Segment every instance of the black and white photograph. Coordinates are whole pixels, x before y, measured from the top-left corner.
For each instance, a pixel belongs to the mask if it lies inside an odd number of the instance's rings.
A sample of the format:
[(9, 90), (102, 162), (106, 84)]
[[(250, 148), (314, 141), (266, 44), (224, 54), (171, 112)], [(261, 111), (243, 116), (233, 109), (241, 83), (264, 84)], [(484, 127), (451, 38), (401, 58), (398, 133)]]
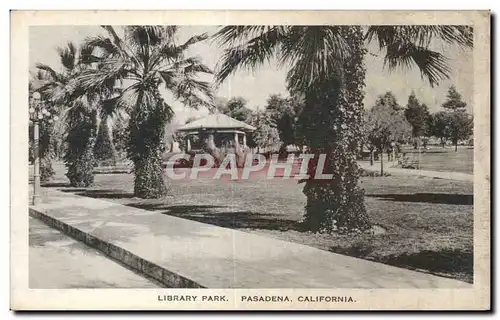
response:
[[(419, 25), (417, 18), (405, 23), (372, 23), (375, 19), (358, 19), (351, 24), (319, 23), (248, 23), (249, 19), (217, 24), (156, 23), (144, 24), (107, 22), (92, 24), (36, 24), (25, 27), (28, 70), (22, 71), (24, 103), (18, 106), (23, 127), (18, 148), (22, 156), (13, 163), (24, 171), (15, 184), (26, 187), (23, 198), (25, 209), (10, 214), (25, 217), (26, 290), (51, 293), (79, 289), (123, 289), (124, 294), (138, 289), (157, 310), (182, 308), (261, 309), (364, 309), (370, 303), (357, 293), (390, 289), (410, 295), (428, 290), (438, 297), (456, 292), (485, 293), (476, 299), (457, 298), (457, 305), (489, 307), (489, 203), (489, 137), (489, 80), (477, 76), (477, 60), (489, 65), (488, 54), (477, 59), (478, 38), (489, 42), (489, 12), (469, 12), (470, 24), (429, 17)], [(415, 300), (406, 307), (420, 308)], [(480, 32), (473, 21), (482, 21)]]

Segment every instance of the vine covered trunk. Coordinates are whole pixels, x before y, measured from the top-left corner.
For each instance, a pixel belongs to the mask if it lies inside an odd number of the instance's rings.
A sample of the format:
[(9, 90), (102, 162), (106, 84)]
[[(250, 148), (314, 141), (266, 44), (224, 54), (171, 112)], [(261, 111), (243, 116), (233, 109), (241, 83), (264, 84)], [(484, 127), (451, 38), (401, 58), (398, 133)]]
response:
[(88, 113), (77, 110), (73, 110), (69, 117), (69, 131), (66, 139), (68, 146), (64, 156), (64, 161), (67, 168), (66, 175), (70, 181), (71, 187), (88, 187), (92, 185), (94, 181), (94, 175), (93, 171), (96, 164), (93, 151), (96, 137), (96, 123), (95, 112)]
[[(361, 134), (365, 71), (363, 65), (363, 58), (365, 51), (363, 44), (363, 35), (360, 27), (344, 27), (343, 31), (345, 39), (349, 42), (352, 52), (350, 58), (343, 63), (341, 74), (337, 77), (332, 76), (308, 87), (305, 93), (305, 101), (306, 107), (299, 118), (299, 134), (314, 157), (309, 163), (308, 174), (303, 191), (307, 198), (307, 202), (304, 223), (306, 228), (315, 232), (338, 232), (342, 233), (365, 230), (371, 227), (364, 203), (364, 192), (358, 185), (359, 171), (356, 159), (361, 142)], [(315, 179), (316, 170), (320, 161), (321, 154), (325, 157), (323, 173), (333, 175), (328, 179)]]
[(139, 99), (142, 103), (141, 107), (136, 109), (132, 112), (129, 127), (128, 155), (134, 164), (134, 196), (145, 199), (160, 198), (167, 195), (168, 189), (163, 173), (162, 162), (162, 144), (164, 133), (164, 127), (170, 119), (170, 114), (166, 111), (166, 107), (158, 92), (153, 98), (143, 101)]

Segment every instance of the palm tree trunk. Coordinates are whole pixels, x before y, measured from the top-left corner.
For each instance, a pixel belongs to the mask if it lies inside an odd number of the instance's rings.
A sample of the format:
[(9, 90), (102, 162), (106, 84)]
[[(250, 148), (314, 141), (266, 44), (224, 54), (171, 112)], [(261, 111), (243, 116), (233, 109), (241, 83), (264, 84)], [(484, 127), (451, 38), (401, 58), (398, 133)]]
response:
[[(370, 228), (370, 223), (364, 204), (364, 191), (358, 187), (359, 171), (356, 158), (358, 149), (361, 144), (361, 130), (362, 126), (364, 70), (363, 65), (363, 35), (359, 27), (346, 27), (344, 36), (350, 43), (352, 50), (352, 55), (343, 65), (344, 79), (332, 77), (311, 85), (305, 92), (305, 108), (299, 118), (298, 127), (299, 134), (303, 136), (308, 148), (316, 157), (309, 162), (308, 174), (310, 178), (306, 180), (303, 192), (307, 196), (307, 201), (304, 225), (307, 229), (316, 232), (347, 232), (355, 230), (364, 230)], [(321, 154), (325, 156), (325, 164), (323, 172), (332, 174), (331, 178), (322, 180), (314, 179), (318, 165), (318, 161)]]
[(157, 148), (152, 148), (141, 157), (134, 161), (134, 172), (135, 176), (134, 183), (134, 196), (145, 199), (155, 198), (159, 198), (166, 195), (168, 190), (164, 178), (162, 164), (162, 159)]
[[(164, 127), (168, 120), (167, 115), (163, 112), (160, 99), (157, 106), (151, 106), (143, 103), (140, 107), (149, 109), (147, 113), (132, 113), (129, 123), (129, 130), (130, 134), (128, 144), (129, 144), (128, 155), (134, 164), (134, 196), (145, 199), (164, 197), (168, 192), (166, 178), (163, 174), (163, 170), (162, 163), (163, 161), (161, 148), (164, 134)], [(138, 101), (142, 101), (141, 97)]]
[(94, 115), (81, 112), (76, 112), (70, 116), (69, 123), (70, 129), (66, 138), (68, 145), (64, 157), (64, 162), (68, 169), (66, 175), (70, 181), (71, 187), (88, 187), (92, 185), (94, 181), (94, 175), (93, 171), (95, 166), (94, 149), (95, 139), (97, 130)]

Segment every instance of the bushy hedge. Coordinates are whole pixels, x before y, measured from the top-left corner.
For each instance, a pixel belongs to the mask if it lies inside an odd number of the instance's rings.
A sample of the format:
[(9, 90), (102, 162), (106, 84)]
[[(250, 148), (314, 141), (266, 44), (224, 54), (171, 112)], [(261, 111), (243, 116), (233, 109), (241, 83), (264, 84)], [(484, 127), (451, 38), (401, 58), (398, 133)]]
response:
[[(46, 120), (39, 121), (39, 146), (40, 168), (40, 177), (41, 181), (47, 181), (51, 179), (55, 173), (52, 166), (52, 160), (54, 155), (53, 146), (53, 135), (54, 125)], [(34, 162), (34, 129), (33, 124), (30, 124), (29, 131), (29, 156), (30, 162)]]

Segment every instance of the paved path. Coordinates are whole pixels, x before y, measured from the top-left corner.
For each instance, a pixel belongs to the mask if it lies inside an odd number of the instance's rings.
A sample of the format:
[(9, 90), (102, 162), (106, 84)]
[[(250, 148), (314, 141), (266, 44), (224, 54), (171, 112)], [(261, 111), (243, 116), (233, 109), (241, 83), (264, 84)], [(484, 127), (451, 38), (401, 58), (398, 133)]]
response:
[(100, 252), (82, 243), (75, 240), (48, 226), (39, 220), (30, 217), (29, 222), (29, 288), (42, 289), (89, 288), (158, 288), (159, 285), (145, 279), (106, 257)]
[[(460, 172), (444, 172), (425, 170), (410, 169), (406, 169), (390, 167), (386, 164), (384, 166), (384, 172), (386, 172), (397, 175), (410, 175), (423, 176), (427, 177), (445, 179), (463, 181), (468, 181), (473, 182), (473, 175)], [(358, 163), (360, 167), (366, 170), (373, 171), (380, 171), (380, 163), (376, 163), (372, 166), (367, 162), (363, 162), (359, 161)]]
[(438, 288), (472, 287), (466, 283), (333, 253), (311, 247), (206, 224), (122, 205), (98, 199), (79, 196), (54, 190), (44, 189), (49, 200), (43, 204), (30, 209), (30, 214), (41, 217), (50, 224), (77, 238), (82, 239), (110, 255), (168, 285), (174, 287), (245, 288)]

